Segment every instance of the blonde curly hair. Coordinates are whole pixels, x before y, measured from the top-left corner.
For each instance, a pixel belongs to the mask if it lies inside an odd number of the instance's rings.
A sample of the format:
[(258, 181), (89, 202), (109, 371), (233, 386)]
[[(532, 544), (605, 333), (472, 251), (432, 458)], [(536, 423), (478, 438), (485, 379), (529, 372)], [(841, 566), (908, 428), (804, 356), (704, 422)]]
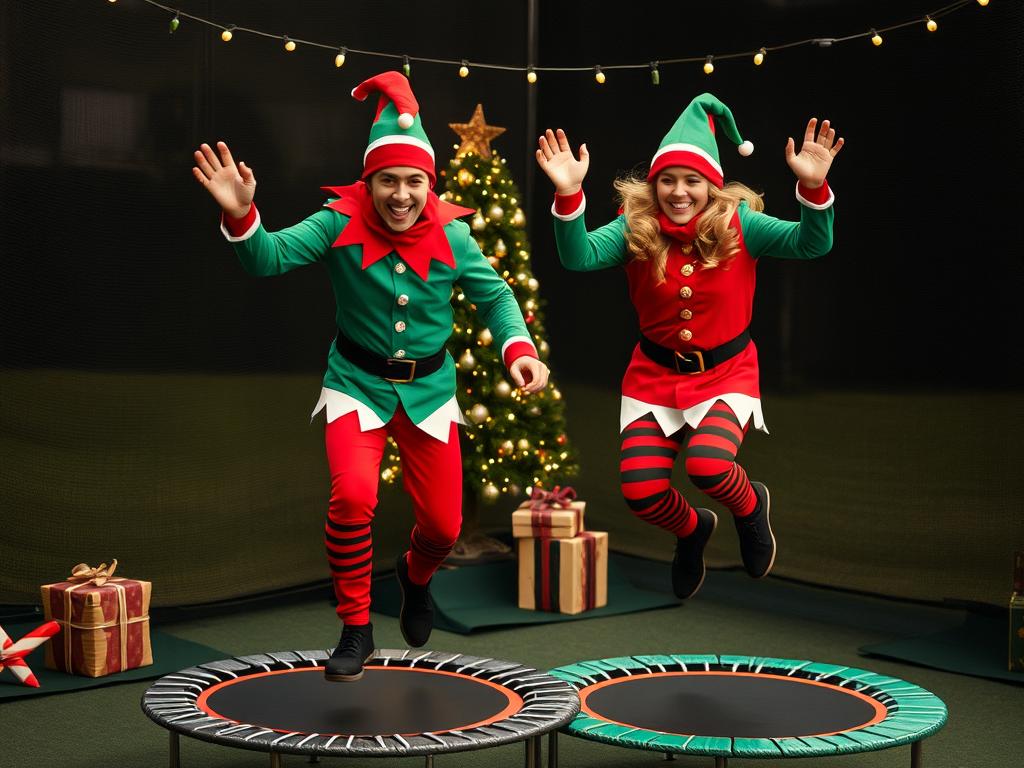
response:
[[(653, 183), (640, 174), (617, 179), (614, 183), (627, 223), (627, 247), (635, 259), (642, 261), (650, 261), (652, 274), (659, 283), (665, 281), (665, 268), (670, 241), (662, 234), (658, 219), (659, 206)], [(730, 226), (732, 218), (739, 204), (745, 201), (751, 210), (759, 212), (765, 209), (761, 195), (739, 182), (730, 182), (720, 189), (709, 183), (709, 201), (697, 224), (695, 241), (701, 264), (706, 268), (725, 267), (739, 250), (737, 231)]]

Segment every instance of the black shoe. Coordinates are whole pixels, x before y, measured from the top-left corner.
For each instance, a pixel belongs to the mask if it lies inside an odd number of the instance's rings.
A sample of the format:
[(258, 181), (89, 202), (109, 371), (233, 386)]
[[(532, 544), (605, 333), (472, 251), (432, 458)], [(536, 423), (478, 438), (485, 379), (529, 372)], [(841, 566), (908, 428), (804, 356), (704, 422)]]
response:
[(776, 553), (776, 542), (769, 522), (770, 498), (768, 490), (763, 483), (752, 481), (751, 484), (759, 502), (752, 513), (743, 517), (733, 517), (738, 532), (741, 553), (744, 566), (749, 575), (755, 578), (761, 578), (769, 573), (773, 565)]
[(415, 648), (425, 645), (430, 636), (433, 625), (433, 603), (429, 589), (429, 582), (425, 585), (417, 585), (410, 580), (406, 555), (399, 555), (396, 565), (396, 573), (402, 597), (399, 620), (402, 634), (407, 644)]
[(348, 625), (344, 626), (338, 645), (327, 662), (324, 669), (326, 679), (335, 682), (352, 682), (358, 680), (363, 676), (363, 664), (371, 658), (374, 652), (374, 642), (372, 632), (372, 624), (368, 623), (363, 625)]
[(671, 569), (673, 592), (682, 600), (693, 596), (700, 589), (705, 577), (705, 566), (703, 556), (704, 549), (717, 524), (717, 516), (708, 509), (696, 508), (697, 525), (690, 535), (677, 539), (674, 558)]

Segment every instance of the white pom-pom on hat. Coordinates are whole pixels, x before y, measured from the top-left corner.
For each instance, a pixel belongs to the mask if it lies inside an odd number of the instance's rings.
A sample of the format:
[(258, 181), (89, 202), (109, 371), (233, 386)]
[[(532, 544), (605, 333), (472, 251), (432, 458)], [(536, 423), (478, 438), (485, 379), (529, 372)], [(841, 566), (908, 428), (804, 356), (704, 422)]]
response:
[(413, 125), (414, 119), (413, 115), (406, 112), (402, 112), (399, 116), (397, 121), (400, 128), (404, 129), (408, 129)]
[(754, 149), (753, 143), (749, 141), (744, 141), (738, 145), (738, 151), (740, 155), (745, 157), (749, 156), (753, 153)]

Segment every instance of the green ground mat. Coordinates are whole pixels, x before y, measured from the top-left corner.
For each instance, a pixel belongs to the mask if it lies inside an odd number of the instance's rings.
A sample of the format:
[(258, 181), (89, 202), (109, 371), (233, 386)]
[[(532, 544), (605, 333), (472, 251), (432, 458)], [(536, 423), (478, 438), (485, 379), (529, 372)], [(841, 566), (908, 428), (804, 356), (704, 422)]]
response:
[[(608, 604), (604, 607), (573, 615), (539, 611), (522, 610), (517, 607), (517, 564), (512, 560), (454, 569), (437, 571), (432, 581), (431, 592), (435, 605), (435, 628), (467, 635), (476, 630), (577, 620), (614, 615), (678, 605), (679, 601), (671, 595), (636, 587), (624, 574), (616, 555), (611, 554), (608, 567)], [(399, 590), (394, 575), (374, 580), (372, 588), (373, 611), (392, 616), (398, 616), (400, 604)]]
[(867, 645), (858, 648), (862, 655), (888, 658), (951, 672), (1024, 685), (1024, 673), (1009, 671), (1007, 667), (1008, 657), (1008, 622), (1007, 617), (970, 613), (961, 625), (926, 635)]
[[(152, 628), (151, 642), (154, 661), (152, 665), (98, 678), (93, 678), (71, 675), (45, 668), (45, 646), (40, 646), (27, 657), (27, 662), (40, 683), (39, 689), (20, 684), (7, 670), (0, 672), (0, 701), (4, 700), (71, 691), (159, 677), (193, 665), (224, 658), (231, 655), (211, 647), (179, 638)], [(4, 629), (14, 641), (43, 622), (35, 621), (27, 624), (4, 624)]]

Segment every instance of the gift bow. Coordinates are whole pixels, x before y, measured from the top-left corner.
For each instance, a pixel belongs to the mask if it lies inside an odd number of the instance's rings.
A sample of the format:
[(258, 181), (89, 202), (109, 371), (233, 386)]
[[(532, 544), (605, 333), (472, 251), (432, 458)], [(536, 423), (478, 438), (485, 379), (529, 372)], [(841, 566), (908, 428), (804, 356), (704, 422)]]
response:
[(531, 510), (540, 510), (549, 509), (556, 506), (569, 510), (572, 506), (572, 502), (577, 496), (576, 492), (571, 486), (561, 487), (556, 485), (552, 491), (546, 491), (538, 486), (531, 489)]
[(102, 563), (94, 569), (85, 563), (80, 563), (74, 566), (68, 580), (74, 582), (91, 582), (98, 587), (103, 586), (108, 580), (112, 578), (117, 566), (117, 560), (114, 558), (108, 568), (107, 563)]

